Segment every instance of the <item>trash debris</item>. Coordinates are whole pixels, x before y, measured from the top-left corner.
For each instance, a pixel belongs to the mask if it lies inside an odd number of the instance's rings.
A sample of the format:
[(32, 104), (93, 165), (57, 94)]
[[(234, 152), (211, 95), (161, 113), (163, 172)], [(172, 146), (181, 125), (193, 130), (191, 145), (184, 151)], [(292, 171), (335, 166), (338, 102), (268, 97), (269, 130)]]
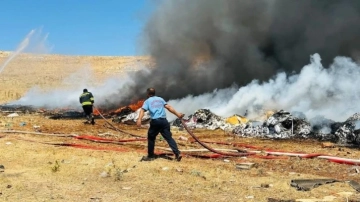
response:
[(128, 190), (132, 189), (132, 187), (122, 187), (123, 190)]
[[(192, 129), (197, 128), (202, 128), (212, 130), (219, 129), (219, 128), (223, 129), (227, 127), (231, 127), (231, 124), (225, 122), (225, 119), (213, 113), (208, 109), (199, 109), (193, 114), (188, 116), (188, 119), (184, 118), (184, 121), (187, 127)], [(181, 120), (177, 119), (171, 123), (173, 124), (171, 125), (176, 126), (182, 128)]]
[(192, 170), (190, 174), (194, 176), (197, 176), (202, 178), (206, 180), (206, 178), (201, 172), (196, 170)]
[(163, 167), (162, 170), (167, 171), (165, 170), (169, 170), (169, 167)]
[(40, 126), (34, 125), (33, 127), (36, 132), (41, 132)]
[(7, 145), (11, 145), (13, 143), (9, 142), (4, 143)]
[(181, 136), (180, 135), (179, 140), (187, 141), (189, 139), (187, 137)]
[(339, 182), (338, 180), (332, 179), (294, 179), (296, 180), (291, 180), (290, 186), (297, 188), (297, 190), (302, 191), (309, 191), (312, 189), (324, 184), (334, 183), (335, 182)]
[(0, 172), (4, 172), (5, 168), (3, 165), (0, 165)]
[(97, 197), (91, 197), (90, 200), (92, 202), (100, 202), (103, 200), (101, 198)]
[(288, 200), (286, 199), (282, 199), (268, 198), (268, 201), (266, 202), (296, 202), (296, 200), (292, 199)]
[(236, 168), (241, 170), (242, 169), (250, 169), (256, 164), (254, 163), (238, 163), (240, 164), (236, 164)]
[(179, 168), (176, 168), (176, 171), (179, 172), (183, 172), (183, 169)]
[[(115, 117), (112, 121), (115, 122), (119, 123), (119, 122), (132, 125), (132, 124), (136, 124), (137, 118), (138, 120), (139, 114), (141, 109), (137, 109), (135, 112), (131, 111), (130, 113), (124, 113), (120, 115)], [(142, 119), (142, 123), (146, 123), (150, 121), (150, 115), (148, 111), (146, 111)]]
[(26, 124), (26, 122), (22, 122), (18, 125), (23, 126), (27, 125)]
[(101, 177), (105, 178), (110, 176), (108, 172), (104, 171), (100, 174), (100, 178)]
[(330, 142), (324, 142), (320, 145), (324, 148), (334, 148), (335, 146), (335, 144)]
[(326, 196), (320, 199), (321, 198), (317, 198), (301, 199), (296, 199), (297, 202), (326, 202), (324, 201), (329, 202), (334, 201), (334, 199), (338, 198), (334, 196), (329, 195), (331, 196)]
[(12, 113), (6, 116), (12, 118), (14, 117), (18, 117), (20, 115), (16, 113)]
[(238, 115), (235, 115), (228, 117), (225, 121), (230, 124), (233, 125), (245, 124), (249, 122), (249, 121), (246, 117)]
[(360, 184), (357, 182), (352, 180), (348, 182), (349, 185), (358, 192), (360, 192)]
[[(188, 116), (184, 121), (187, 127), (191, 129), (199, 128), (212, 130), (219, 129), (226, 131), (230, 130), (234, 134), (244, 137), (260, 137), (278, 139), (303, 138), (309, 138), (318, 140), (331, 142), (332, 144), (328, 143), (324, 143), (324, 147), (330, 148), (334, 146), (333, 143), (344, 144), (360, 144), (360, 128), (356, 128), (357, 123), (360, 121), (360, 113), (357, 113), (348, 118), (345, 122), (336, 122), (321, 116), (317, 116), (308, 121), (303, 113), (299, 112), (292, 112), (292, 113), (282, 110), (276, 112), (270, 111), (266, 112), (263, 117), (253, 120), (248, 120), (245, 116), (235, 115), (225, 118), (219, 116), (213, 113), (208, 109), (199, 109), (193, 114)], [(179, 130), (184, 128), (183, 127), (180, 120), (178, 118), (170, 124), (175, 127), (179, 127)]]
[(245, 196), (246, 199), (253, 199), (255, 197), (251, 195), (248, 196)]
[(266, 184), (262, 183), (260, 187), (264, 188), (268, 188), (272, 186), (271, 184)]
[(359, 167), (358, 166), (354, 166), (350, 168), (349, 171), (350, 172), (356, 173), (356, 174), (360, 173)]
[(227, 159), (224, 159), (223, 161), (228, 163), (229, 162), (231, 161)]

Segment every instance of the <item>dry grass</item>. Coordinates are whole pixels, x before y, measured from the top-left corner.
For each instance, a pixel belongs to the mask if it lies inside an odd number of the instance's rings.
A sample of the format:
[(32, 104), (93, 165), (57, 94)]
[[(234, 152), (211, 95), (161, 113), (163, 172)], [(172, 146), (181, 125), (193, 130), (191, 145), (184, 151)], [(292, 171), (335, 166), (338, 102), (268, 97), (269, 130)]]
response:
[[(146, 154), (146, 142), (134, 142), (120, 145), (90, 142), (86, 140), (80, 140), (70, 137), (62, 137), (22, 134), (16, 134), (0, 133), (0, 142), (1, 164), (5, 166), (5, 172), (0, 173), (0, 201), (266, 201), (270, 197), (280, 199), (304, 199), (315, 198), (322, 199), (327, 196), (337, 196), (333, 201), (346, 201), (346, 196), (337, 193), (344, 192), (352, 192), (353, 198), (357, 194), (348, 184), (341, 182), (321, 186), (307, 192), (301, 192), (289, 186), (290, 179), (309, 178), (335, 178), (339, 180), (356, 180), (360, 182), (360, 174), (354, 173), (351, 166), (338, 164), (319, 159), (305, 159), (293, 158), (270, 160), (254, 158), (227, 158), (231, 162), (226, 162), (221, 159), (202, 159), (185, 156), (181, 162), (175, 162), (160, 158), (151, 162), (139, 162), (142, 156)], [(85, 134), (124, 139), (131, 137), (106, 128), (104, 120), (97, 120), (96, 126), (88, 125), (83, 125), (82, 120), (51, 120), (37, 115), (23, 115), (14, 118), (0, 117), (0, 130), (12, 129), (17, 130), (34, 131), (33, 125), (40, 126), (41, 132), (48, 133)], [(278, 141), (235, 137), (220, 131), (195, 130), (195, 134), (203, 140), (244, 143), (262, 148), (269, 148), (288, 151), (299, 151), (309, 153), (322, 153), (351, 158), (358, 158), (360, 153), (357, 149), (343, 148), (322, 148), (320, 143), (312, 141)], [(9, 66), (1, 76), (0, 84), (20, 95), (34, 83), (36, 79), (24, 80), (24, 76), (20, 75), (21, 71), (18, 67), (24, 64), (19, 61), (19, 66)], [(85, 58), (73, 59), (59, 59), (59, 64), (52, 67), (52, 79), (47, 80), (45, 74), (46, 65), (32, 66), (28, 71), (32, 70), (35, 77), (45, 79), (44, 84), (39, 85), (56, 86), (61, 79), (61, 75), (65, 76), (76, 69), (69, 66), (66, 73), (60, 73), (61, 65), (68, 66), (62, 61), (81, 61)], [(93, 146), (122, 149), (122, 151), (102, 151), (50, 145), (45, 143), (69, 143), (84, 144)], [(236, 162), (257, 162), (257, 166), (249, 170), (239, 170), (235, 168)], [(187, 141), (177, 140), (181, 149), (202, 148), (196, 143), (191, 143), (191, 138)], [(140, 135), (146, 135), (146, 128), (137, 130), (135, 126), (118, 125), (124, 130)], [(124, 61), (131, 61), (124, 58), (104, 61), (104, 57), (91, 60), (95, 63), (116, 64), (115, 60)], [(173, 134), (176, 140), (181, 136), (190, 137), (185, 132), (174, 129)], [(45, 60), (49, 66), (58, 56), (49, 56)], [(98, 72), (106, 71), (94, 65), (98, 77), (107, 77)], [(158, 138), (157, 147), (167, 147), (166, 143)], [(3, 101), (12, 98), (4, 96), (3, 87), (0, 97)], [(232, 148), (231, 146), (211, 145), (218, 148)], [(270, 188), (260, 188), (261, 184), (271, 184)], [(15, 87), (14, 78), (20, 78)]]
[[(73, 56), (51, 55), (41, 55), (21, 54), (9, 63), (0, 75), (0, 82), (1, 86), (0, 91), (0, 103), (6, 102), (17, 99), (24, 95), (29, 89), (35, 86), (38, 86), (45, 90), (62, 87), (67, 88), (71, 87), (73, 83), (64, 83), (64, 79), (68, 78), (72, 74), (78, 72), (76, 82), (89, 76), (93, 83), (101, 83), (106, 79), (113, 76), (136, 70), (143, 65), (149, 66), (151, 62), (148, 57), (136, 57), (128, 56), (124, 57), (96, 56)], [(0, 65), (7, 59), (11, 52), (4, 52), (0, 51)], [(89, 71), (90, 70), (92, 74), (88, 75)]]
[[(341, 192), (355, 192), (349, 185), (341, 182), (322, 186), (307, 192), (300, 192), (289, 186), (290, 179), (307, 178), (335, 178), (341, 180), (360, 180), (360, 174), (354, 174), (350, 171), (351, 166), (332, 163), (318, 159), (302, 159), (294, 158), (275, 160), (229, 158), (230, 162), (225, 162), (221, 159), (201, 159), (185, 156), (181, 162), (177, 162), (161, 159), (150, 162), (139, 162), (142, 156), (146, 154), (146, 147), (145, 142), (130, 143), (123, 145), (97, 143), (66, 137), (59, 137), (19, 134), (8, 134), (0, 140), (0, 152), (2, 156), (1, 164), (5, 165), (5, 172), (0, 174), (0, 181), (1, 199), (9, 201), (41, 201), (53, 200), (58, 201), (94, 201), (98, 199), (103, 201), (266, 201), (270, 197), (284, 199), (315, 198), (321, 198)], [(41, 132), (76, 134), (86, 134), (99, 135), (111, 138), (120, 138), (125, 139), (130, 137), (103, 127), (104, 121), (99, 119), (95, 126), (84, 126), (81, 120), (76, 121), (64, 120), (51, 120), (38, 116), (22, 116), (11, 119), (4, 117), (0, 120), (3, 125), (11, 122), (12, 129), (17, 130), (34, 131), (32, 125), (40, 125)], [(355, 158), (359, 156), (360, 152), (353, 149), (345, 149), (340, 152), (338, 148), (322, 149), (319, 143), (307, 141), (301, 142), (262, 140), (258, 139), (230, 138), (221, 131), (194, 131), (197, 135), (207, 140), (217, 141), (240, 142), (266, 148), (272, 148), (293, 151), (324, 153)], [(125, 152), (109, 151), (101, 151), (48, 145), (39, 142), (58, 143), (73, 143), (99, 146), (123, 148)], [(235, 170), (235, 164), (240, 161), (255, 162), (257, 166), (249, 170)], [(181, 149), (200, 148), (195, 142), (178, 140)], [(146, 129), (137, 130), (132, 126), (118, 125), (123, 129), (141, 135), (146, 135)], [(183, 131), (174, 130), (174, 137), (187, 136)], [(166, 142), (158, 140), (157, 146), (166, 147)], [(259, 188), (262, 184), (271, 184), (271, 188)], [(336, 201), (345, 201), (344, 197), (338, 197)], [(217, 146), (212, 147), (232, 148), (229, 146)], [(24, 121), (26, 126), (20, 126)], [(5, 188), (10, 184), (12, 188)], [(253, 199), (246, 199), (252, 195)], [(107, 173), (108, 177), (103, 177)]]

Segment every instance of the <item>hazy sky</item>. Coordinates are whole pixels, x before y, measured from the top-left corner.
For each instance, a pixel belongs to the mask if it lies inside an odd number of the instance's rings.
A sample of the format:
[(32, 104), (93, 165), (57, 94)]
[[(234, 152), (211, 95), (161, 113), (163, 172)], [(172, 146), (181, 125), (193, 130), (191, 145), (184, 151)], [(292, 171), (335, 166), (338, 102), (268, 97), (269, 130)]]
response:
[(152, 0), (93, 0), (89, 1), (83, 0), (38, 0), (34, 1), (26, 0), (4, 0), (0, 2), (0, 50), (15, 50), (18, 45), (26, 35), (33, 29), (42, 28), (42, 33), (49, 33), (48, 43), (53, 46), (52, 53), (78, 55), (137, 55), (142, 54), (139, 47), (138, 39), (147, 16), (151, 10)]

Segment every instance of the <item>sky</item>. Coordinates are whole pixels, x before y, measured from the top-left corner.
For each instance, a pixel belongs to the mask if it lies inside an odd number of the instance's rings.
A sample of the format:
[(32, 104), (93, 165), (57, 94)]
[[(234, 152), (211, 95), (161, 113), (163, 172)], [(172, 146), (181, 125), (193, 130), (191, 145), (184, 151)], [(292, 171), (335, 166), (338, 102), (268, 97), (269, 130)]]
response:
[(153, 5), (151, 0), (93, 0), (89, 1), (83, 0), (38, 0), (34, 1), (26, 0), (4, 0), (0, 2), (0, 50), (10, 51), (14, 51), (25, 36), (33, 29), (37, 29), (41, 28), (43, 33), (49, 33), (48, 42), (53, 47), (50, 53), (72, 55), (119, 55), (123, 56), (132, 55), (143, 55), (139, 41), (140, 34)]

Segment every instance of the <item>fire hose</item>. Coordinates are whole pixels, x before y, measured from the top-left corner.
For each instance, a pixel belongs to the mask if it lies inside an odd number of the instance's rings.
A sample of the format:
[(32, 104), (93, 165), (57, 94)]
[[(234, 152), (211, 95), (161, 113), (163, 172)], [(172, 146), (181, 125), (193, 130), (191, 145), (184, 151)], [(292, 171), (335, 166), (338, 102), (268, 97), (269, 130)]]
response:
[[(264, 153), (268, 155), (287, 156), (296, 156), (302, 158), (317, 158), (326, 159), (332, 162), (344, 164), (355, 165), (360, 165), (360, 160), (337, 157), (332, 156), (328, 155), (318, 154), (308, 154), (291, 152), (273, 151), (266, 150), (264, 151), (249, 151), (245, 153), (229, 153), (218, 151), (210, 147), (203, 142), (198, 139), (188, 128), (183, 120), (181, 118), (181, 122), (183, 126), (190, 136), (192, 136), (195, 140), (197, 142), (203, 147), (212, 152), (219, 155), (216, 155), (218, 158), (220, 154), (221, 155), (224, 156), (247, 156), (256, 154), (260, 153)], [(101, 111), (97, 110), (100, 116), (111, 126), (118, 131), (130, 135), (140, 137), (137, 135), (135, 135), (125, 131), (119, 129), (114, 126), (109, 122), (106, 119), (100, 112)], [(246, 146), (254, 148), (256, 148), (249, 145)]]
[(245, 156), (252, 155), (252, 153), (227, 153), (215, 150), (199, 140), (188, 128), (183, 120), (181, 118), (181, 122), (183, 126), (190, 136), (192, 136), (195, 140), (196, 141), (202, 146), (212, 152), (218, 154), (226, 156)]
[[(314, 153), (308, 154), (304, 153), (292, 152), (276, 151), (268, 149), (264, 149), (266, 150), (258, 150), (254, 151), (254, 150), (248, 152), (254, 153), (258, 153), (256, 154), (263, 153), (268, 155), (281, 156), (297, 157), (304, 158), (315, 158), (326, 159), (331, 162), (342, 164), (355, 165), (360, 165), (360, 160), (356, 159), (351, 159), (347, 158), (337, 157), (325, 154), (320, 154)], [(221, 142), (206, 142), (209, 143), (219, 144), (228, 145), (232, 145), (237, 146), (241, 145), (246, 147), (249, 148), (256, 149), (258, 148), (250, 145), (237, 144), (239, 143), (234, 144)]]
[(102, 118), (104, 119), (106, 123), (110, 125), (113, 129), (117, 131), (131, 136), (141, 138), (145, 138), (139, 135), (133, 134), (120, 129), (116, 127), (112, 124), (104, 117), (100, 111), (101, 110), (99, 110), (94, 106), (93, 106), (96, 111), (97, 109), (97, 111), (101, 117)]

